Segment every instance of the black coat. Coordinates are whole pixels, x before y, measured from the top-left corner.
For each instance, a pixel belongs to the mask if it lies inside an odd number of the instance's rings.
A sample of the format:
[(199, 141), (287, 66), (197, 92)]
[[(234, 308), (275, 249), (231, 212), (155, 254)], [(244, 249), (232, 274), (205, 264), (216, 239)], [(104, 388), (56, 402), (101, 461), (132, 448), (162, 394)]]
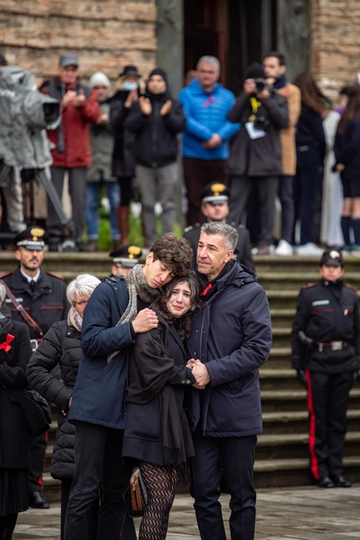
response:
[[(74, 387), (81, 355), (81, 334), (65, 320), (54, 324), (45, 336), (44, 340), (33, 354), (28, 365), (26, 374), (30, 385), (49, 401), (56, 404), (59, 408), (58, 427), (51, 466), (51, 474), (54, 478), (63, 479), (73, 479), (75, 470), (74, 459), (75, 426), (70, 423), (62, 411), (66, 412), (68, 402)], [(60, 366), (61, 380), (53, 376), (51, 372), (58, 365)]]
[(130, 177), (134, 176), (135, 172), (134, 143), (135, 141), (135, 135), (125, 128), (124, 124), (127, 118), (130, 108), (125, 107), (125, 102), (129, 93), (128, 91), (119, 91), (109, 100), (110, 104), (110, 121), (114, 131), (114, 144), (112, 162), (112, 175), (118, 177)]
[[(233, 222), (229, 224), (237, 230), (239, 237), (234, 254), (234, 258), (250, 269), (254, 271), (255, 269), (251, 251), (251, 244), (249, 232), (243, 225), (237, 225)], [(192, 269), (196, 269), (196, 257), (198, 242), (199, 242), (201, 225), (188, 226), (184, 231), (184, 237), (189, 243), (193, 251)]]
[(144, 115), (141, 110), (138, 101), (132, 105), (124, 126), (136, 134), (135, 149), (135, 158), (137, 163), (147, 167), (161, 167), (176, 161), (178, 153), (178, 143), (177, 134), (185, 130), (186, 124), (186, 120), (182, 105), (179, 101), (172, 99), (172, 107), (169, 113), (164, 116), (159, 115), (161, 108), (170, 96), (167, 91), (160, 99), (154, 99), (151, 94), (145, 94), (150, 99), (152, 107), (152, 111), (150, 115)]
[[(69, 309), (69, 304), (66, 295), (66, 288), (62, 278), (40, 270), (40, 276), (35, 285), (34, 291), (32, 291), (28, 282), (22, 275), (19, 266), (14, 272), (10, 272), (0, 277), (4, 281), (19, 302), (41, 328), (44, 335), (55, 322), (65, 319)], [(10, 309), (12, 317), (15, 321), (24, 322), (23, 318), (13, 305), (10, 299), (6, 298), (6, 304)], [(34, 330), (30, 328), (30, 339), (39, 339), (39, 335)]]
[[(29, 468), (31, 464), (30, 457), (30, 437), (22, 408), (17, 401), (4, 386), (9, 387), (22, 388), (28, 385), (25, 374), (26, 366), (31, 355), (31, 351), (29, 333), (27, 326), (23, 323), (13, 322), (11, 333), (15, 338), (11, 343), (11, 349), (7, 354), (4, 349), (0, 349), (0, 468), (18, 469), (19, 468)], [(0, 338), (0, 342), (3, 343), (5, 339), (4, 334)]]
[(360, 166), (360, 122), (358, 118), (357, 120), (348, 121), (343, 134), (336, 134), (334, 149), (335, 152), (336, 162), (345, 165), (344, 173), (342, 171), (342, 176), (347, 179), (358, 181)]
[[(359, 302), (356, 289), (341, 282), (335, 284), (323, 280), (303, 287), (298, 297), (297, 310), (293, 325), (291, 341), (292, 345), (292, 365), (294, 369), (308, 369), (312, 371), (327, 373), (336, 373), (344, 371), (354, 371), (360, 369), (360, 325)], [(299, 331), (303, 331), (306, 336), (320, 343), (327, 343), (335, 341), (345, 341), (349, 344), (346, 349), (335, 351), (324, 350), (321, 352), (312, 347), (308, 351), (299, 338)]]
[[(139, 379), (139, 358), (143, 363), (145, 361), (156, 378), (157, 366), (162, 362), (161, 358), (171, 358), (175, 362), (167, 375), (167, 384), (173, 385), (179, 416), (182, 421), (182, 430), (188, 457), (192, 454), (192, 445), (185, 442), (191, 440), (190, 429), (183, 409), (185, 389), (196, 381), (190, 369), (185, 367), (188, 358), (184, 346), (173, 325), (168, 325), (159, 315), (159, 326), (155, 329), (138, 335), (129, 366), (129, 388)], [(142, 404), (127, 401), (127, 423), (125, 428), (122, 453), (123, 457), (131, 458), (135, 461), (145, 461), (163, 465), (164, 456), (162, 434), (162, 427), (159, 394)]]
[(246, 125), (252, 114), (249, 94), (243, 93), (238, 97), (234, 106), (228, 114), (228, 119), (235, 123), (240, 122), (241, 126), (239, 131), (232, 140), (230, 148), (230, 156), (227, 165), (227, 171), (229, 175), (254, 177), (261, 176), (278, 176), (283, 174), (281, 142), (280, 141), (280, 130), (288, 126), (289, 122), (289, 116), (287, 99), (274, 90), (267, 99), (263, 99), (257, 113), (257, 118), (264, 118), (268, 125), (265, 131), (265, 136), (257, 139), (250, 139)]

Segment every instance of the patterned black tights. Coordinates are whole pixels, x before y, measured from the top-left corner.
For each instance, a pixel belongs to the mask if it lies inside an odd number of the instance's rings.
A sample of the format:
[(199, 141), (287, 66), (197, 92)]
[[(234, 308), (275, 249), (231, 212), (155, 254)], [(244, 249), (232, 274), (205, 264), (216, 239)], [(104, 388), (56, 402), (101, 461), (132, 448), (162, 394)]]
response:
[(148, 462), (143, 462), (140, 466), (140, 470), (147, 492), (147, 503), (140, 526), (139, 533), (139, 540), (165, 540), (167, 532), (169, 515), (175, 495), (175, 489), (178, 479), (178, 475), (177, 471), (171, 468), (159, 466)]

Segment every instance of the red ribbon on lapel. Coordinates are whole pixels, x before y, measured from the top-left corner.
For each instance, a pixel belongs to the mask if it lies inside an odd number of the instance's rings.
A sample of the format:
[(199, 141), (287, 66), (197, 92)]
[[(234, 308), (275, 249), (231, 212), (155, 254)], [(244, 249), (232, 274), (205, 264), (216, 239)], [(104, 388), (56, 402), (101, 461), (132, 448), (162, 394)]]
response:
[(209, 283), (206, 288), (202, 291), (200, 296), (206, 296), (206, 295), (211, 288), (212, 288), (212, 284), (210, 283)]
[(6, 341), (1, 344), (0, 345), (0, 350), (3, 349), (4, 349), (7, 354), (11, 349), (10, 343), (14, 340), (14, 336), (8, 333), (6, 337)]

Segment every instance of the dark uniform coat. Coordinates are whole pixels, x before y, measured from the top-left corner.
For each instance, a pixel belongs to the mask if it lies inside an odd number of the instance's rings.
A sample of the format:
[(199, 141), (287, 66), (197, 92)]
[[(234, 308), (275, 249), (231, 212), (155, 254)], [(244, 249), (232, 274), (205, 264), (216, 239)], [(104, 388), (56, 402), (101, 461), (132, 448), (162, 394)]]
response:
[[(66, 289), (62, 278), (53, 274), (40, 270), (40, 276), (35, 285), (34, 291), (32, 291), (28, 282), (23, 276), (19, 266), (14, 272), (10, 272), (0, 277), (6, 284), (19, 302), (40, 327), (43, 332), (43, 336), (49, 330), (53, 323), (57, 322), (66, 318), (69, 308), (69, 304), (66, 295)], [(10, 299), (6, 298), (6, 304), (10, 309), (12, 317), (15, 321), (24, 322), (23, 318), (13, 305)], [(33, 329), (29, 328), (31, 339), (39, 339), (39, 336)]]
[[(251, 252), (251, 244), (249, 232), (243, 225), (237, 225), (234, 223), (228, 223), (237, 230), (239, 236), (236, 248), (234, 254), (234, 258), (254, 272), (255, 268)], [(193, 259), (192, 268), (196, 269), (196, 255), (200, 234), (201, 224), (187, 227), (184, 231), (184, 237), (189, 243), (193, 251), (194, 256)]]
[[(63, 320), (53, 325), (45, 336), (44, 340), (33, 354), (27, 368), (26, 374), (30, 385), (47, 400), (56, 404), (59, 408), (58, 423), (51, 467), (51, 474), (54, 478), (63, 479), (73, 479), (75, 470), (74, 457), (75, 427), (61, 411), (67, 411), (67, 406), (74, 387), (81, 355), (80, 332)], [(50, 372), (58, 365), (60, 366), (61, 380), (55, 377)]]
[[(360, 326), (359, 303), (356, 289), (341, 282), (333, 283), (321, 279), (321, 281), (303, 287), (298, 298), (297, 310), (292, 331), (292, 366), (296, 369), (302, 369), (306, 368), (311, 371), (329, 373), (336, 373), (346, 371), (360, 370)], [(297, 333), (301, 330), (317, 343), (328, 343), (336, 341), (345, 341), (348, 345), (342, 350), (332, 351), (327, 349), (320, 352), (314, 345), (307, 353)]]
[[(10, 351), (6, 353), (4, 349), (0, 349), (0, 468), (13, 469), (30, 468), (30, 438), (24, 414), (20, 405), (17, 401), (5, 387), (12, 388), (23, 388), (27, 386), (27, 381), (25, 375), (26, 366), (31, 354), (31, 350), (29, 338), (29, 333), (26, 325), (22, 323), (12, 322), (12, 329), (10, 333), (14, 336)], [(5, 342), (5, 336), (1, 336), (1, 343)]]

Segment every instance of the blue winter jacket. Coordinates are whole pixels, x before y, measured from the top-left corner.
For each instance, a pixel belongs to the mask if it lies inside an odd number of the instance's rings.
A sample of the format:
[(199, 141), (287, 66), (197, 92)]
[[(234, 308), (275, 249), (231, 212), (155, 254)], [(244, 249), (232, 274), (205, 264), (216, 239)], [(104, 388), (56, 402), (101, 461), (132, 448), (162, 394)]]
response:
[(211, 379), (205, 390), (201, 391), (192, 388), (189, 412), (190, 425), (193, 430), (199, 425), (204, 436), (217, 437), (235, 437), (253, 435), (262, 432), (262, 417), (260, 397), (259, 368), (268, 360), (272, 342), (270, 311), (265, 292), (256, 280), (256, 275), (238, 262), (234, 261), (230, 270), (217, 281), (217, 290), (209, 299), (193, 322), (191, 336), (186, 342), (190, 356), (205, 363)]
[[(69, 414), (69, 420), (78, 420), (117, 429), (124, 429), (126, 421), (125, 394), (130, 350), (135, 341), (131, 331), (130, 322), (115, 326), (128, 305), (128, 293), (124, 278), (106, 278), (94, 291), (86, 307), (81, 335), (83, 356), (80, 361), (79, 369), (72, 398), (72, 403)], [(118, 350), (121, 351), (107, 363), (108, 354)]]
[[(183, 135), (183, 156), (206, 160), (227, 159), (229, 155), (228, 140), (239, 130), (240, 124), (230, 122), (227, 117), (235, 102), (235, 98), (232, 92), (226, 89), (218, 82), (213, 91), (209, 93), (205, 92), (201, 87), (197, 79), (195, 79), (186, 87), (181, 90), (179, 95), (179, 99), (183, 104), (187, 122), (185, 131)], [(209, 140), (214, 133), (217, 133), (221, 138), (223, 142), (219, 147), (212, 149), (203, 148), (201, 144)]]

